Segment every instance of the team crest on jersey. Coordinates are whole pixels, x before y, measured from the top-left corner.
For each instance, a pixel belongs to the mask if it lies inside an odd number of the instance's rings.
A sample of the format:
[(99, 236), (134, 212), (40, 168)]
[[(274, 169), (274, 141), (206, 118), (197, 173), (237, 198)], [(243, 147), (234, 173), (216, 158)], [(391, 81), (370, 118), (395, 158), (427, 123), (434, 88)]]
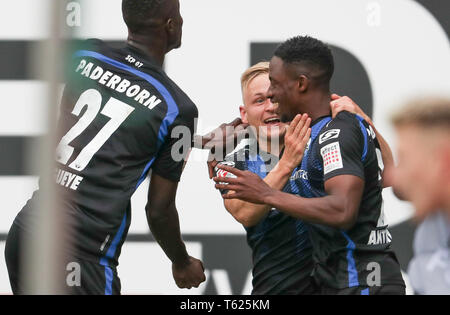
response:
[(340, 129), (332, 129), (322, 134), (319, 138), (319, 144), (323, 144), (322, 143), (332, 139), (338, 138), (340, 133)]
[(339, 142), (335, 142), (330, 144), (323, 147), (320, 152), (322, 156), (323, 160), (324, 170), (324, 175), (335, 170), (343, 168), (342, 158), (340, 149)]

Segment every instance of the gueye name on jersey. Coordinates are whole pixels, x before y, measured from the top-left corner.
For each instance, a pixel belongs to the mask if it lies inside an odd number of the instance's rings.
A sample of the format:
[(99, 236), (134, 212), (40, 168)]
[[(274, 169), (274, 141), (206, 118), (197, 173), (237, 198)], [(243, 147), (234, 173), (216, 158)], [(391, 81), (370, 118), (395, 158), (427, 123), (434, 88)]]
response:
[(76, 69), (75, 72), (85, 77), (98, 82), (100, 84), (125, 95), (130, 98), (151, 110), (156, 106), (162, 102), (159, 98), (140, 86), (136, 84), (132, 85), (130, 81), (123, 78), (109, 71), (106, 71), (101, 67), (91, 62), (88, 62), (84, 59), (82, 59)]
[(62, 170), (57, 168), (56, 171), (56, 178), (55, 176), (56, 183), (64, 187), (69, 188), (73, 190), (77, 190), (79, 185), (84, 178), (75, 174), (73, 174), (67, 171)]

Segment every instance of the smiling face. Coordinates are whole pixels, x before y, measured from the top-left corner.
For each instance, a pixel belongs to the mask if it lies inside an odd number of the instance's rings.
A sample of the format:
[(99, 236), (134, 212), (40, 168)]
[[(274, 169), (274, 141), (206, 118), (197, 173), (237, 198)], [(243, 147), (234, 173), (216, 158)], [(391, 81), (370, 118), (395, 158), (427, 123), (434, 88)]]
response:
[(267, 73), (261, 73), (248, 82), (243, 88), (243, 92), (244, 106), (240, 106), (241, 118), (244, 123), (247, 123), (256, 128), (259, 137), (270, 140), (272, 139), (279, 138), (282, 142), (286, 129), (286, 125), (280, 122), (280, 118), (276, 112), (277, 108), (268, 97), (267, 93), (270, 85), (269, 76)]
[(298, 107), (300, 94), (298, 92), (299, 83), (289, 71), (288, 66), (286, 66), (281, 58), (274, 56), (271, 61), (269, 70), (270, 86), (268, 92), (268, 97), (270, 97), (273, 102), (279, 104), (278, 112), (283, 122), (291, 122), (295, 116), (300, 113)]

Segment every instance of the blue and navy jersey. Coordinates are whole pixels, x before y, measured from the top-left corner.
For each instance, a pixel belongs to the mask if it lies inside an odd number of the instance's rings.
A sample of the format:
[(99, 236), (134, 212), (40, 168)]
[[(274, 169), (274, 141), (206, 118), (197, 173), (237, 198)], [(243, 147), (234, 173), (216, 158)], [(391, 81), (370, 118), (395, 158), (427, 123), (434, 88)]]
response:
[[(71, 224), (74, 255), (115, 267), (129, 227), (131, 218), (130, 198), (151, 170), (161, 176), (175, 182), (180, 179), (187, 151), (171, 154), (173, 146), (179, 139), (190, 147), (194, 133), (194, 119), (199, 115), (196, 106), (182, 90), (168, 77), (161, 67), (139, 50), (130, 46), (114, 49), (99, 40), (88, 40), (73, 55), (67, 83), (65, 89), (60, 110), (55, 180), (58, 188), (64, 197), (60, 208), (68, 217)], [(27, 217), (32, 216), (32, 206), (39, 195), (37, 191), (15, 222), (28, 231)], [(180, 138), (172, 137), (172, 130), (178, 127), (185, 129)], [(189, 139), (180, 139), (187, 134), (191, 134)]]
[(326, 196), (324, 184), (328, 179), (341, 175), (350, 175), (360, 177), (364, 182), (364, 189), (355, 225), (347, 231), (318, 224), (308, 224), (313, 250), (314, 267), (313, 275), (318, 285), (339, 289), (358, 286), (364, 286), (394, 284), (404, 285), (399, 266), (395, 255), (390, 248), (392, 238), (384, 221), (381, 178), (382, 166), (381, 152), (373, 129), (359, 116), (346, 112), (340, 112), (333, 121), (330, 117), (323, 117), (315, 121), (312, 127), (312, 134), (301, 163), (294, 171), (290, 181), (287, 185), (287, 192), (310, 198)]
[[(253, 271), (253, 289), (252, 294), (258, 295), (273, 294), (310, 294), (314, 293), (310, 275), (312, 270), (312, 251), (307, 228), (304, 222), (287, 215), (273, 208), (264, 219), (254, 226), (246, 228), (248, 244), (252, 251)], [(255, 141), (247, 144), (225, 158), (224, 164), (243, 170), (247, 170), (257, 174), (263, 179), (279, 159), (275, 156), (262, 151), (258, 152)], [(215, 176), (228, 176), (222, 173)], [(222, 195), (228, 191), (221, 191)]]

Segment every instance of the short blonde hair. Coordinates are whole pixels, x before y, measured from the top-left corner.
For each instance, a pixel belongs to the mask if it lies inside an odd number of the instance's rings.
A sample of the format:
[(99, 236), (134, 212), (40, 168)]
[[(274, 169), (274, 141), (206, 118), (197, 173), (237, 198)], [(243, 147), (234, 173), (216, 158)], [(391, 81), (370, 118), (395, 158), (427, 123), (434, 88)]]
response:
[(268, 74), (269, 72), (269, 62), (265, 61), (264, 62), (260, 62), (254, 65), (249, 68), (242, 74), (241, 79), (241, 85), (242, 93), (245, 89), (253, 79), (262, 74)]
[(393, 115), (391, 120), (395, 127), (412, 126), (424, 128), (439, 128), (450, 129), (450, 99), (446, 98), (426, 98), (418, 100), (409, 103)]

